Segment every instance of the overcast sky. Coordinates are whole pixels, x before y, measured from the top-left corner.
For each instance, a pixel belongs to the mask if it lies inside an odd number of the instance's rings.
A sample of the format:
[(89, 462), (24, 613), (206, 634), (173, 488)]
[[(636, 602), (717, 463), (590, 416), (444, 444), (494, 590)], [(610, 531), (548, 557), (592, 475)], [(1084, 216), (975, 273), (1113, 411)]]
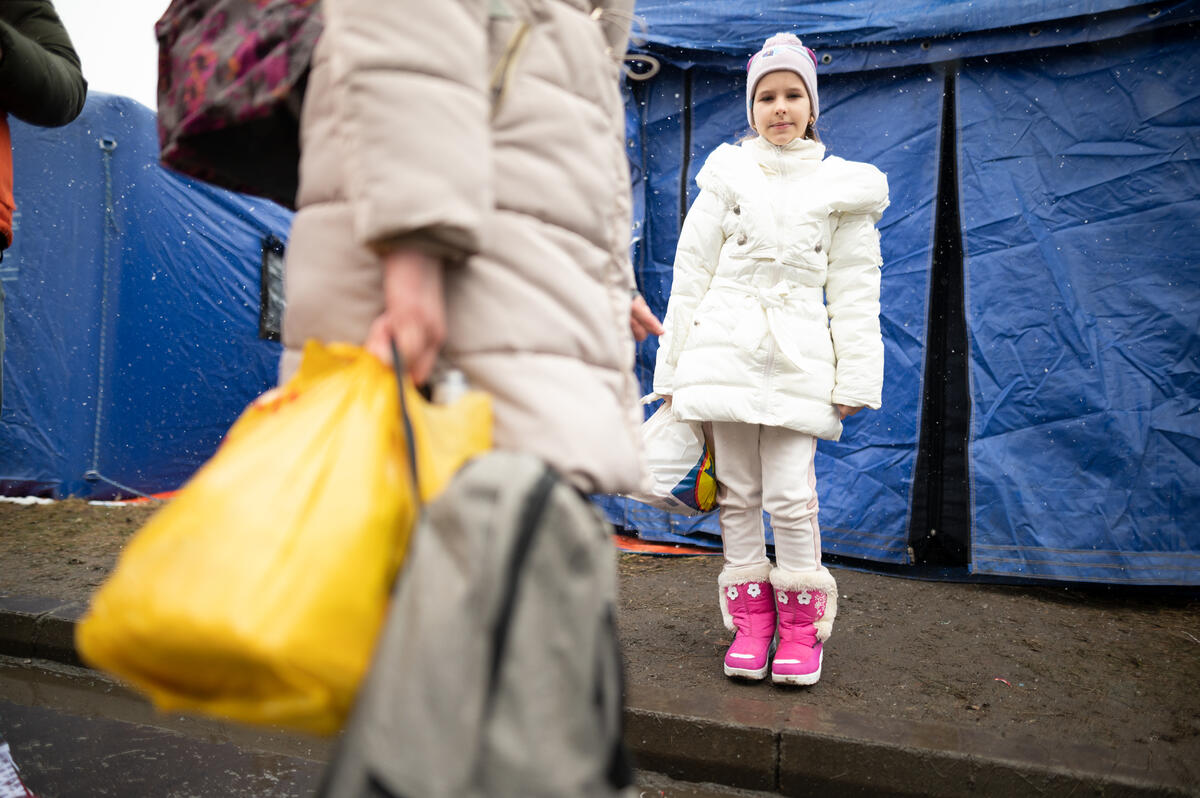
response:
[(121, 0), (114, 2), (99, 0), (54, 0), (54, 4), (68, 31), (82, 62), (84, 75), (89, 83), (89, 90), (130, 96), (152, 109), (156, 108), (157, 64), (157, 47), (153, 27), (168, 5), (168, 0)]

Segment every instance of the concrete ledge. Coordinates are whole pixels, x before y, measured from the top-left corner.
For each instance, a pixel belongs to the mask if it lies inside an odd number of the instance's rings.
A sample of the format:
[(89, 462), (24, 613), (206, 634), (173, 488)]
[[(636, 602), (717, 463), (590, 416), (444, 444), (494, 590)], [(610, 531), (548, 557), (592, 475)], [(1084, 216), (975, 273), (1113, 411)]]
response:
[(793, 796), (932, 796), (950, 798), (984, 795), (1094, 795), (1131, 797), (1200, 795), (1198, 785), (1187, 783), (1185, 775), (1166, 771), (1163, 763), (1128, 761), (1124, 752), (1102, 747), (1027, 736), (1016, 738), (938, 723), (899, 722), (807, 707), (783, 710), (770, 701), (748, 698), (706, 700), (691, 693), (634, 686), (627, 691), (626, 738), (638, 766), (684, 780), (702, 781)]
[[(871, 736), (854, 737), (851, 728), (840, 736), (793, 729), (780, 734), (780, 793), (787, 796), (901, 796), (947, 798), (988, 795), (1102, 795), (1106, 798), (1195, 795), (1195, 786), (1164, 783), (1160, 776), (1116, 762), (1114, 752), (1096, 747), (1027, 740), (1016, 741), (978, 733), (958, 734), (952, 729), (911, 728), (894, 735), (872, 723)], [(941, 747), (930, 746), (925, 738), (931, 730), (947, 743)]]
[[(693, 692), (652, 689), (634, 684), (627, 687), (625, 716), (626, 728), (625, 738), (637, 767), (658, 772), (679, 779), (696, 782), (708, 782), (751, 790), (772, 791), (777, 789), (779, 774), (778, 735), (786, 720), (786, 712), (779, 704), (756, 696), (710, 696)], [(754, 690), (754, 686), (747, 686), (747, 694)]]
[(638, 768), (662, 773), (673, 778), (696, 782), (708, 782), (759, 791), (773, 790), (776, 779), (776, 748), (775, 733), (770, 729), (738, 726), (727, 723), (713, 723), (646, 710), (628, 706), (625, 712), (625, 738)]
[(0, 654), (18, 657), (35, 657), (75, 665), (82, 664), (74, 648), (74, 627), (86, 608), (82, 605), (49, 598), (2, 595), (0, 599)]
[(34, 646), (36, 639), (36, 625), (38, 617), (61, 604), (47, 599), (31, 599), (16, 597), (0, 596), (0, 653), (18, 657), (30, 657), (34, 655)]
[(76, 624), (86, 612), (87, 606), (76, 603), (67, 603), (55, 608), (39, 618), (35, 647), (36, 657), (47, 659), (66, 664), (84, 666), (76, 650), (74, 637)]

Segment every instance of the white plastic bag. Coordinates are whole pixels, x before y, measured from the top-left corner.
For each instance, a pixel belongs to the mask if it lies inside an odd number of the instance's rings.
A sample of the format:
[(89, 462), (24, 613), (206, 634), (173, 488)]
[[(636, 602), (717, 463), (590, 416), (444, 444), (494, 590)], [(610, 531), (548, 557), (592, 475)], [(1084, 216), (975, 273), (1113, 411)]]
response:
[[(660, 407), (641, 427), (644, 448), (651, 477), (649, 491), (627, 494), (630, 498), (670, 512), (688, 515), (696, 515), (712, 511), (716, 506), (716, 486), (714, 458), (705, 441), (701, 423), (675, 420), (668, 397)], [(644, 401), (653, 401), (653, 394)]]

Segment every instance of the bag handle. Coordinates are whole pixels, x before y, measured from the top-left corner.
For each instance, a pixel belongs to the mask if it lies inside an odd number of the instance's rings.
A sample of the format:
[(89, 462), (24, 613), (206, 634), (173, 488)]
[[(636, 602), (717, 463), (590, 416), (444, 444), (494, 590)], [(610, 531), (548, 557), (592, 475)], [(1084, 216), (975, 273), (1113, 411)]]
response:
[(398, 389), (400, 414), (404, 432), (408, 461), (413, 493), (419, 514), (422, 508), (415, 437), (405, 389), (404, 376), (406, 371), (404, 360), (397, 347), (394, 340), (391, 340), (391, 349)]

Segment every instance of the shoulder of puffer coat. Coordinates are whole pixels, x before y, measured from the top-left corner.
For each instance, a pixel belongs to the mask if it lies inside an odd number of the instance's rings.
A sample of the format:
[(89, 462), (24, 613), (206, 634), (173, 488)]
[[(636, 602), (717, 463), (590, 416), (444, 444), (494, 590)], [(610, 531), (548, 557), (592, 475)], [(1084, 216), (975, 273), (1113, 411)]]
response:
[(890, 201), (887, 176), (872, 164), (847, 160), (831, 155), (822, 162), (824, 182), (830, 194), (829, 203), (830, 209), (837, 212), (871, 214), (877, 222)]
[(739, 146), (723, 143), (710, 153), (696, 178), (697, 184), (701, 189), (709, 191), (728, 201), (732, 201), (739, 180), (754, 164), (753, 158)]

